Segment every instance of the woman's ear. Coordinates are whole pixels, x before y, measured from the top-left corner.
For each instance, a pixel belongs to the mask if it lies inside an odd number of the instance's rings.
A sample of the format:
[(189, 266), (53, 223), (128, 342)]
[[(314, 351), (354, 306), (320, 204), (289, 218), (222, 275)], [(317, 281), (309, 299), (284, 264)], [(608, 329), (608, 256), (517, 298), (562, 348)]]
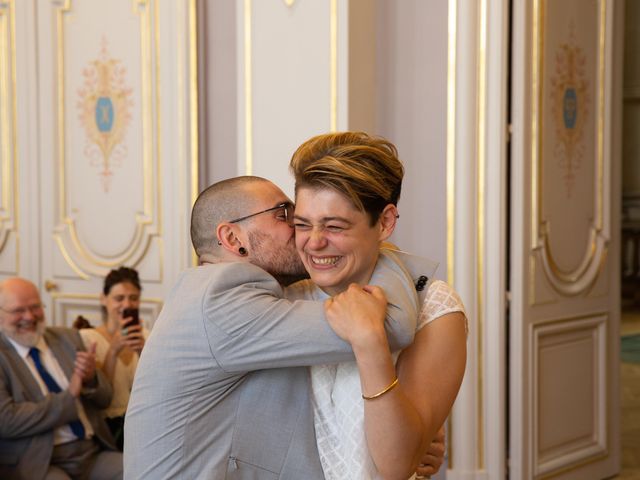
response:
[(399, 215), (396, 206), (392, 204), (388, 204), (381, 213), (379, 220), (381, 230), (380, 231), (380, 236), (379, 240), (384, 241), (391, 236), (395, 228)]
[(104, 293), (101, 293), (100, 296), (100, 304), (104, 307), (106, 308), (107, 301), (105, 296)]

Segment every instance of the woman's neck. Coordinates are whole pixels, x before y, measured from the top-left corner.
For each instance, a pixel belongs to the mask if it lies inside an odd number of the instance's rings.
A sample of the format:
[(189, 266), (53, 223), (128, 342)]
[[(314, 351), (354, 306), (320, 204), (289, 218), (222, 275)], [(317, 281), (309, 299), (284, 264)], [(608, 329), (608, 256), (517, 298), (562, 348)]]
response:
[(111, 338), (119, 328), (118, 322), (110, 319), (108, 319), (103, 323), (102, 328)]

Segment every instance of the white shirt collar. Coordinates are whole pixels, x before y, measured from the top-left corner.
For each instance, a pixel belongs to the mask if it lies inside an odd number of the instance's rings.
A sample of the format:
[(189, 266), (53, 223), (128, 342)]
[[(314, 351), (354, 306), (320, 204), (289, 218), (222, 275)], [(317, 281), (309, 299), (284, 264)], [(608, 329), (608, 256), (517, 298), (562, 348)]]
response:
[[(14, 347), (21, 358), (25, 359), (28, 357), (29, 351), (31, 347), (27, 347), (17, 342), (11, 338), (5, 335), (5, 336)], [(41, 352), (48, 350), (48, 347), (42, 335), (35, 346)]]

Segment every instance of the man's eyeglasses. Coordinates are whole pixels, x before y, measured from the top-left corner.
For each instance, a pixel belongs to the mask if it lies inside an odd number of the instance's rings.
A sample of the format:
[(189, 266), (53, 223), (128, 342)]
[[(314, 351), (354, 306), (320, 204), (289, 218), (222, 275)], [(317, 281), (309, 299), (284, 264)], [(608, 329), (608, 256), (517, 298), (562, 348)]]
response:
[(276, 217), (278, 220), (285, 221), (288, 225), (292, 226), (293, 222), (293, 218), (294, 206), (291, 202), (285, 202), (273, 207), (269, 208), (265, 210), (235, 219), (228, 222), (231, 223), (237, 223), (244, 220), (266, 213), (274, 211), (278, 211)]
[(1, 310), (13, 316), (21, 316), (25, 315), (28, 311), (34, 315), (38, 315), (42, 313), (44, 308), (44, 304), (34, 304), (25, 307), (21, 307), (13, 309), (6, 309), (0, 306), (0, 310)]

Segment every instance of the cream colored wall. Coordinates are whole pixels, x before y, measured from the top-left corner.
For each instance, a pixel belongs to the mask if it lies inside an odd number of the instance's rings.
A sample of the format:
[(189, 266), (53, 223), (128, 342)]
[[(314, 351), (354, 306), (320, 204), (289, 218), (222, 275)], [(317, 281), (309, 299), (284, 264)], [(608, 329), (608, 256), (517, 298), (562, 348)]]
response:
[[(436, 275), (441, 279), (446, 277), (446, 211), (445, 207), (446, 145), (446, 113), (447, 1), (425, 2), (417, 0), (398, 2), (349, 1), (349, 9), (341, 8), (348, 2), (338, 2), (338, 72), (337, 129), (364, 129), (386, 137), (396, 144), (407, 169), (400, 206), (401, 220), (393, 240), (406, 249), (432, 258), (442, 263)], [(253, 1), (253, 34), (262, 36), (254, 39), (253, 64), (254, 138), (253, 173), (271, 178), (292, 195), (292, 183), (287, 170), (288, 161), (296, 146), (310, 136), (330, 130), (328, 86), (330, 79), (328, 59), (317, 56), (328, 54), (330, 38), (326, 23), (330, 21), (328, 7), (317, 10), (314, 21), (306, 17), (304, 0), (297, 0), (290, 8), (280, 1), (270, 2), (259, 10)], [(201, 90), (204, 100), (206, 163), (202, 186), (232, 176), (244, 173), (243, 113), (236, 101), (246, 96), (240, 72), (244, 56), (239, 29), (243, 28), (241, 3), (212, 0), (205, 4), (205, 84)], [(274, 78), (266, 75), (265, 62), (272, 62), (272, 68), (287, 76), (298, 76), (305, 89), (286, 93)], [(314, 53), (305, 57), (286, 51), (287, 58), (281, 58), (283, 45), (305, 43)], [(298, 15), (312, 31), (304, 35), (289, 25), (290, 18)], [(304, 74), (306, 68), (325, 69), (311, 79)], [(267, 52), (270, 36), (283, 29), (278, 35), (283, 36), (272, 43), (273, 51)], [(311, 103), (301, 111), (298, 105), (305, 98)], [(270, 89), (270, 98), (265, 95), (264, 88)]]
[(441, 265), (435, 276), (446, 279), (446, 136), (447, 104), (447, 1), (426, 2), (418, 0), (398, 2), (377, 1), (376, 75), (376, 132), (395, 142), (406, 168), (406, 172), (399, 211), (401, 215), (395, 241), (405, 249), (438, 260)]

